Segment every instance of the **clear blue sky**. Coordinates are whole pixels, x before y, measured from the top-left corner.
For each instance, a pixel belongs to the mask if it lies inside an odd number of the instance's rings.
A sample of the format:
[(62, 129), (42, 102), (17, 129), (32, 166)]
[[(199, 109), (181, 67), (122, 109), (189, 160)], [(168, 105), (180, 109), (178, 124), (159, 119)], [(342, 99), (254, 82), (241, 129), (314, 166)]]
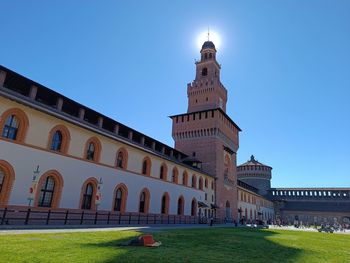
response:
[(295, 0), (231, 1), (39, 1), (2, 0), (0, 6), (0, 64), (28, 77), (100, 112), (172, 146), (170, 115), (186, 112), (187, 108), (186, 84), (194, 79), (195, 70), (194, 59), (199, 58), (199, 51), (195, 44), (197, 35), (209, 26), (220, 33), (223, 43), (218, 52), (218, 59), (222, 66), (222, 81), (228, 90), (229, 98), (227, 112), (241, 128), (238, 163), (245, 162), (252, 153), (260, 161), (273, 167), (273, 186), (297, 187), (304, 186), (350, 186), (350, 15), (350, 1)]

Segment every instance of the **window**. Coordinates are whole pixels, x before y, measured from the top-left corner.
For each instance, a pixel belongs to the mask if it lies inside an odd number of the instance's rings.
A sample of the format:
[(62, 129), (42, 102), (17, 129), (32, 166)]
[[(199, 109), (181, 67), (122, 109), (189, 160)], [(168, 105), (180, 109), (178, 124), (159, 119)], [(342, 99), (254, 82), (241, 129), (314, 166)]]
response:
[(199, 189), (202, 190), (203, 190), (203, 180), (201, 176), (199, 179)]
[(202, 71), (202, 76), (207, 76), (208, 72), (207, 68), (203, 68)]
[(50, 170), (41, 175), (37, 185), (37, 190), (35, 194), (34, 201), (34, 206), (39, 207), (45, 207), (58, 208), (59, 206), (60, 199), (63, 186), (63, 179), (61, 175), (58, 171), (54, 170)]
[(214, 190), (214, 181), (211, 181), (211, 189)]
[(139, 202), (139, 212), (142, 213), (148, 213), (149, 201), (150, 197), (149, 192), (147, 189), (145, 189), (141, 192)]
[(81, 208), (84, 209), (91, 209), (92, 205), (93, 196), (94, 188), (92, 184), (93, 183), (88, 183), (85, 188), (85, 190), (83, 195), (83, 199)]
[(162, 164), (160, 168), (160, 179), (165, 180), (167, 180), (167, 168), (165, 164)]
[(195, 188), (197, 187), (196, 182), (196, 177), (194, 174), (192, 177), (192, 181), (191, 185), (194, 189)]
[(59, 152), (63, 153), (67, 153), (68, 148), (70, 139), (70, 134), (68, 129), (63, 125), (56, 125), (56, 126), (52, 128), (49, 134), (48, 145), (48, 149)]
[(145, 157), (147, 158), (144, 158), (142, 165), (142, 173), (143, 175), (147, 175), (150, 176), (151, 164), (151, 159), (150, 161), (149, 157)]
[(172, 182), (177, 184), (178, 182), (178, 171), (176, 167), (175, 167), (172, 172)]
[(208, 179), (206, 177), (205, 182), (205, 188), (208, 188)]
[(191, 216), (196, 216), (197, 212), (197, 203), (196, 199), (193, 199), (191, 203)]
[(93, 137), (89, 139), (86, 144), (85, 157), (88, 161), (89, 160), (97, 162), (99, 161), (101, 149), (101, 144), (99, 140), (95, 137)]
[(183, 215), (184, 213), (184, 201), (182, 195), (178, 200), (177, 214), (179, 215)]
[(146, 160), (143, 162), (142, 173), (146, 175), (147, 173), (147, 161)]
[(145, 211), (145, 197), (146, 199), (145, 194), (146, 193), (142, 192), (140, 198), (140, 204), (139, 211), (140, 213), (144, 213)]
[(121, 189), (119, 188), (116, 192), (115, 201), (115, 205), (114, 210), (119, 212), (121, 211), (122, 197), (123, 194)]
[(15, 115), (12, 115), (8, 117), (5, 123), (3, 130), (2, 137), (13, 140), (16, 140), (19, 126), (19, 121), (16, 117)]
[(90, 142), (92, 143), (89, 143), (86, 155), (86, 158), (89, 160), (94, 160), (95, 151), (95, 147), (94, 143)]
[(168, 214), (169, 208), (169, 198), (168, 193), (166, 193), (162, 196), (161, 205), (161, 214)]
[(0, 133), (2, 137), (12, 140), (15, 140), (23, 143), (27, 129), (29, 122), (25, 112), (18, 108), (13, 108), (4, 112), (0, 117)]
[(119, 150), (117, 157), (117, 167), (120, 168), (124, 168), (123, 165), (123, 153), (120, 151)]
[(188, 175), (186, 171), (183, 172), (182, 180), (182, 184), (186, 186), (188, 185)]
[(51, 207), (52, 205), (53, 196), (55, 187), (55, 182), (53, 177), (52, 176), (48, 176), (45, 181), (41, 188), (40, 193), (39, 201), (38, 206), (41, 207)]
[(116, 166), (117, 168), (126, 169), (127, 167), (127, 155), (128, 157), (127, 151), (123, 148), (122, 148), (118, 151), (116, 161)]
[(61, 151), (62, 141), (63, 137), (62, 139), (62, 133), (60, 131), (56, 131), (53, 136), (50, 149), (54, 151)]

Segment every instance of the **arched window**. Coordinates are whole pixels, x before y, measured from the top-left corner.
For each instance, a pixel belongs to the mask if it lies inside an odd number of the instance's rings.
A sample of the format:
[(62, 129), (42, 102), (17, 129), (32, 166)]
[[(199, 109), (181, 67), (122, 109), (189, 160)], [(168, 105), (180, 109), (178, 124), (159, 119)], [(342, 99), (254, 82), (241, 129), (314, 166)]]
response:
[(177, 213), (179, 215), (184, 215), (184, 199), (181, 195), (178, 200)]
[(0, 206), (5, 205), (7, 205), (10, 195), (13, 183), (15, 179), (15, 175), (14, 170), (11, 165), (7, 162), (2, 160), (0, 160)]
[(149, 202), (150, 196), (149, 191), (146, 189), (145, 189), (141, 192), (139, 202), (139, 212), (142, 213), (148, 213), (149, 206)]
[(183, 172), (182, 180), (182, 184), (186, 186), (188, 185), (188, 175), (186, 171)]
[(63, 136), (62, 138), (62, 133), (60, 131), (56, 131), (53, 136), (50, 149), (54, 151), (61, 151), (62, 142)]
[(123, 148), (122, 148), (118, 151), (117, 155), (116, 164), (116, 166), (119, 168), (123, 169), (127, 169), (127, 160), (128, 156), (127, 151)]
[(196, 199), (193, 199), (191, 203), (191, 216), (196, 216), (197, 214), (197, 203)]
[(48, 149), (64, 153), (67, 153), (70, 139), (70, 134), (67, 128), (63, 125), (58, 125), (51, 129), (51, 130), (49, 134), (48, 147)]
[(151, 166), (151, 161), (149, 157), (145, 157), (142, 164), (142, 174), (150, 176)]
[(115, 192), (115, 197), (113, 210), (119, 212), (125, 212), (126, 208), (127, 193), (127, 189), (125, 185), (123, 184), (121, 184), (117, 186)]
[(4, 126), (3, 130), (2, 137), (13, 140), (16, 140), (19, 126), (19, 121), (16, 117), (15, 115), (10, 115), (7, 119)]
[(92, 183), (88, 183), (85, 188), (85, 190), (83, 195), (83, 199), (81, 208), (84, 209), (91, 209), (92, 205), (94, 191), (94, 187), (93, 187)]
[(178, 171), (176, 167), (174, 167), (172, 173), (172, 182), (177, 184), (178, 182)]
[(81, 209), (94, 210), (96, 209), (96, 198), (98, 182), (96, 178), (92, 177), (91, 177), (84, 182), (81, 189), (80, 199), (80, 203), (79, 205)]
[(203, 68), (202, 71), (202, 76), (207, 76), (208, 72), (208, 69), (207, 68)]
[(202, 190), (203, 190), (203, 180), (201, 176), (199, 179), (199, 189)]
[(45, 207), (58, 208), (63, 187), (63, 179), (59, 172), (55, 170), (50, 170), (43, 174), (39, 179), (37, 188), (38, 190), (36, 193), (34, 205), (40, 207)]
[(167, 178), (167, 168), (166, 164), (162, 164), (160, 168), (160, 179), (165, 180), (166, 182)]
[(193, 175), (192, 178), (192, 183), (191, 184), (192, 188), (196, 188), (197, 186), (197, 180), (195, 175)]
[(51, 207), (55, 188), (55, 182), (52, 176), (48, 176), (45, 181), (41, 188), (40, 193), (38, 206), (41, 207)]
[(85, 159), (93, 161), (98, 162), (100, 157), (101, 148), (101, 144), (99, 140), (95, 137), (91, 137), (87, 142), (85, 148)]
[(8, 110), (2, 114), (0, 118), (0, 122), (1, 136), (8, 139), (23, 142), (24, 140), (27, 129), (29, 123), (28, 119), (26, 115), (21, 109), (17, 108), (13, 108)]
[(206, 177), (205, 182), (205, 188), (208, 188), (208, 179)]
[(214, 180), (212, 180), (211, 183), (211, 189), (214, 190)]
[(161, 214), (165, 214), (167, 215), (169, 211), (169, 197), (168, 193), (166, 193), (162, 196), (161, 205)]

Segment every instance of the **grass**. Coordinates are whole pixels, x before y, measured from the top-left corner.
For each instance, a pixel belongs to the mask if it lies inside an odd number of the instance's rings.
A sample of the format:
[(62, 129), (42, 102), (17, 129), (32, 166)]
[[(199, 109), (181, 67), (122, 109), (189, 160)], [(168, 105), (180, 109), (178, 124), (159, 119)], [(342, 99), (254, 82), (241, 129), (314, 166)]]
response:
[(344, 235), (277, 230), (232, 229), (228, 228), (211, 228), (207, 229), (196, 229), (168, 230), (154, 233), (154, 239), (162, 241), (162, 246), (158, 248), (130, 247), (116, 246), (140, 234), (139, 232), (133, 231), (103, 232), (45, 234), (0, 235), (0, 262), (112, 262), (202, 262), (269, 262), (318, 262), (350, 262), (350, 235)]

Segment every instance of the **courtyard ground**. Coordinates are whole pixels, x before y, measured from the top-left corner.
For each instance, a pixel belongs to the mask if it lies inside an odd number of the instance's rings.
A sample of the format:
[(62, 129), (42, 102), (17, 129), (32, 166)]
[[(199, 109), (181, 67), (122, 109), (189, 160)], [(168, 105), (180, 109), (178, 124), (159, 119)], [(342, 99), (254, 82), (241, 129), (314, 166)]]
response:
[(162, 241), (162, 246), (158, 248), (130, 247), (117, 246), (142, 233), (136, 230), (120, 231), (110, 231), (59, 233), (43, 233), (12, 235), (0, 235), (0, 262), (110, 262), (211, 262), (323, 262), (350, 262), (350, 235), (331, 234), (312, 232), (277, 230), (261, 230), (241, 228), (198, 228), (196, 229), (166, 229), (153, 232), (155, 240)]

